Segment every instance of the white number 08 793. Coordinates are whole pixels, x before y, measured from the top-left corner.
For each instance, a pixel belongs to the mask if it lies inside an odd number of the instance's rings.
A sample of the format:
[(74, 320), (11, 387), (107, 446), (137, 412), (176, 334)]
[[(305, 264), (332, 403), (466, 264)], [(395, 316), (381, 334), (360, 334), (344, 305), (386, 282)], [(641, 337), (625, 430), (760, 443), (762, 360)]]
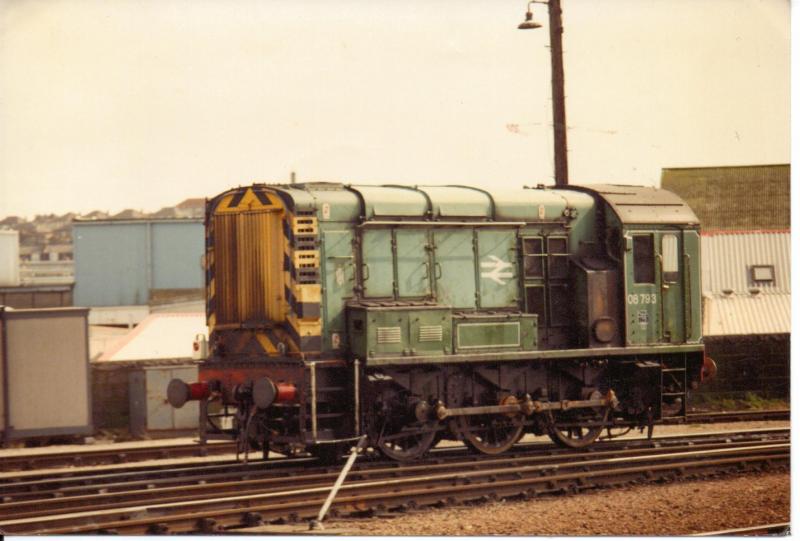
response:
[(653, 294), (629, 294), (627, 297), (627, 303), (632, 305), (645, 304), (657, 304), (657, 296), (654, 292)]

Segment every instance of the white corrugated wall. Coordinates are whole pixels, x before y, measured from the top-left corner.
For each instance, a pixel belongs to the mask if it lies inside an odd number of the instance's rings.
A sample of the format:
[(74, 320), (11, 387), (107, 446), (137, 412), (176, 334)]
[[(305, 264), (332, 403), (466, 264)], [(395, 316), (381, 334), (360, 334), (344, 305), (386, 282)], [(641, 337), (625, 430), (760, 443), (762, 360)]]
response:
[[(704, 233), (702, 239), (702, 270), (703, 290), (705, 298), (704, 336), (756, 335), (765, 334), (785, 334), (791, 331), (790, 259), (791, 255), (791, 240), (789, 231), (754, 231), (750, 232), (718, 232)], [(773, 266), (774, 272), (774, 281), (770, 283), (752, 281), (750, 272), (753, 265)]]
[(0, 230), (0, 286), (20, 286), (19, 261), (19, 232), (12, 230)]

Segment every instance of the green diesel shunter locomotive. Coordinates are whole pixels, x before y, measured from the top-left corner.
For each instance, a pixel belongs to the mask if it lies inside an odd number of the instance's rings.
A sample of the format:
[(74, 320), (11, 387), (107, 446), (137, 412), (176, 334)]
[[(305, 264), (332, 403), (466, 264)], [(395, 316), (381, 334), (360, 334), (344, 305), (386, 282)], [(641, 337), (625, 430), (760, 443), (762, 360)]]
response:
[(372, 447), (397, 460), (416, 459), (442, 439), (457, 439), (489, 455), (506, 451), (527, 432), (549, 435), (557, 444), (573, 447), (588, 446), (604, 432), (648, 427), (662, 418), (685, 416), (687, 395), (711, 369), (702, 348), (699, 221), (689, 207), (673, 193), (648, 187), (601, 185), (487, 191), (463, 186), (355, 186), (329, 183), (235, 187), (208, 201), (206, 215), (207, 314), (211, 346), (198, 383), (171, 382), (168, 397), (177, 408), (189, 399), (200, 399), (203, 435), (237, 438), (242, 448), (333, 456), (366, 433)]

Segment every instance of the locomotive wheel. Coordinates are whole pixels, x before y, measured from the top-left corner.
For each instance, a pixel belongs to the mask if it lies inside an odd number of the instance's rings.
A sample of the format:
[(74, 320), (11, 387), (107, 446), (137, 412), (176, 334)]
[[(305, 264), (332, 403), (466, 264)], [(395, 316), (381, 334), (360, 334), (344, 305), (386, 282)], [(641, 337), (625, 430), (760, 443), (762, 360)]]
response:
[(437, 435), (436, 425), (416, 423), (405, 426), (397, 432), (389, 433), (385, 426), (375, 441), (375, 447), (386, 456), (396, 461), (408, 461), (416, 459), (422, 456), (434, 445)]
[[(581, 448), (589, 446), (597, 440), (605, 428), (604, 424), (607, 419), (610, 408), (595, 408), (592, 410), (583, 410), (584, 413), (588, 411), (594, 412), (592, 414), (584, 415), (578, 418), (553, 418), (552, 413), (550, 419), (550, 427), (548, 433), (551, 440), (559, 446), (570, 448)], [(581, 422), (599, 423), (598, 426), (580, 426)]]
[(470, 448), (484, 454), (495, 455), (505, 452), (521, 439), (524, 433), (524, 418), (520, 415), (509, 417), (505, 415), (479, 415), (475, 416), (459, 416), (454, 419), (452, 428)]

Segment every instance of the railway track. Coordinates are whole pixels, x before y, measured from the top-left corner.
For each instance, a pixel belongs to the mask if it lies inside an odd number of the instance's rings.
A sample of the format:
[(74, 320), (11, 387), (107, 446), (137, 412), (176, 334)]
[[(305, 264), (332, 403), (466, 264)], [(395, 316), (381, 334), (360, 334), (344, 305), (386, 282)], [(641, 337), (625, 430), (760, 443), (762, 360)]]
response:
[(46, 453), (36, 453), (0, 457), (0, 471), (34, 470), (48, 468), (91, 466), (156, 460), (223, 455), (235, 453), (235, 445), (231, 442), (215, 442), (202, 446), (196, 443), (160, 445), (145, 447), (120, 447), (113, 449), (69, 451), (62, 451)]
[(723, 530), (694, 534), (693, 536), (750, 536), (777, 535), (788, 535), (790, 528), (790, 523), (779, 523), (747, 527)]
[[(64, 451), (0, 457), (0, 472), (35, 470), (49, 468), (128, 464), (142, 461), (230, 455), (236, 452), (233, 442), (213, 442), (204, 446), (194, 443), (144, 447), (121, 447), (116, 449)], [(664, 424), (705, 424), (727, 422), (769, 420), (790, 420), (790, 410), (772, 410), (770, 411), (744, 411), (697, 413), (688, 415), (686, 419), (665, 420)]]
[[(733, 433), (655, 440), (645, 443), (635, 440), (603, 444), (591, 451), (557, 450), (540, 444), (500, 457), (474, 456), (458, 450), (439, 452), (424, 462), (405, 465), (375, 461), (358, 464), (342, 488), (332, 510), (337, 513), (354, 513), (510, 497), (530, 497), (541, 494), (609, 487), (631, 482), (698, 476), (789, 464), (788, 430), (772, 430), (759, 433)], [(338, 472), (332, 469), (308, 467), (302, 473), (295, 467), (251, 464), (242, 471), (227, 473), (219, 469), (211, 478), (208, 471), (195, 471), (192, 481), (172, 470), (121, 486), (118, 479), (70, 480), (45, 498), (47, 480), (36, 480), (40, 491), (14, 492), (10, 484), (0, 486), (5, 503), (0, 504), (0, 530), (10, 534), (44, 534), (101, 532), (126, 534), (211, 532), (257, 525), (266, 522), (307, 518), (316, 514)]]
[(673, 422), (666, 421), (662, 424), (706, 424), (730, 422), (759, 421), (769, 421), (790, 420), (790, 410), (786, 409), (784, 410), (748, 411), (749, 410), (739, 411), (710, 412), (694, 413), (687, 415), (686, 419), (678, 419)]
[[(121, 487), (136, 481), (146, 484), (170, 482), (171, 477), (177, 483), (191, 482), (192, 477), (202, 480), (207, 479), (223, 471), (233, 476), (240, 475), (245, 476), (254, 471), (285, 469), (290, 472), (294, 469), (317, 467), (319, 462), (314, 457), (283, 458), (272, 458), (266, 463), (260, 461), (242, 464), (231, 457), (199, 463), (179, 463), (142, 465), (134, 463), (125, 463), (113, 466), (71, 468), (63, 470), (19, 470), (0, 474), (0, 499), (8, 500), (17, 496), (8, 493), (8, 487), (14, 487), (14, 493), (19, 494), (41, 492), (45, 494), (70, 490), (69, 486), (91, 486), (99, 483)], [(681, 435), (656, 435), (651, 440), (641, 437), (600, 441), (597, 445), (605, 445), (604, 449), (658, 446), (672, 443), (689, 434)], [(535, 452), (551, 454), (561, 452), (559, 448), (553, 446), (547, 438), (542, 438), (545, 442), (524, 442), (516, 445), (511, 453), (505, 453), (503, 457), (512, 457), (519, 453)], [(452, 455), (465, 454), (479, 461), (480, 455), (469, 455), (464, 445), (456, 445), (436, 448), (418, 463), (441, 460)], [(732, 433), (728, 431), (697, 434), (692, 437), (696, 441), (726, 441), (732, 437)], [(735, 439), (757, 437), (771, 432), (780, 433), (784, 428), (768, 429), (747, 429), (736, 432)], [(593, 447), (582, 452), (591, 453), (597, 446)], [(333, 469), (338, 472), (338, 465)], [(396, 465), (391, 461), (385, 463)]]

